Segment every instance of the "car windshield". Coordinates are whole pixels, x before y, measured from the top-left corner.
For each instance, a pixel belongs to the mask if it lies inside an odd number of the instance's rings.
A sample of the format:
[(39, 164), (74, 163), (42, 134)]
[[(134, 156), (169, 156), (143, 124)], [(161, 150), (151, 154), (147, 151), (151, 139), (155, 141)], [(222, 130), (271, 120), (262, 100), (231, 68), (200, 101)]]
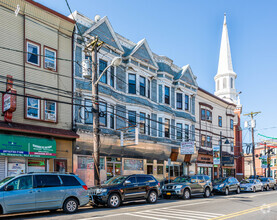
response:
[(121, 183), (128, 177), (126, 176), (116, 176), (112, 178), (105, 182), (106, 185), (116, 185)]
[(243, 180), (242, 179), (241, 184), (245, 184), (252, 183), (250, 184), (254, 183), (254, 180), (253, 179), (249, 179), (247, 180)]
[(0, 181), (0, 187), (1, 187), (7, 182), (13, 178), (15, 177), (8, 177)]
[(263, 182), (266, 182), (267, 180), (267, 178), (261, 178), (259, 179)]
[(226, 181), (228, 179), (226, 178), (217, 178), (219, 179), (214, 179), (213, 182), (215, 184), (220, 184)]
[(187, 176), (183, 176), (185, 177), (178, 177), (173, 180), (173, 183), (190, 182), (191, 177)]

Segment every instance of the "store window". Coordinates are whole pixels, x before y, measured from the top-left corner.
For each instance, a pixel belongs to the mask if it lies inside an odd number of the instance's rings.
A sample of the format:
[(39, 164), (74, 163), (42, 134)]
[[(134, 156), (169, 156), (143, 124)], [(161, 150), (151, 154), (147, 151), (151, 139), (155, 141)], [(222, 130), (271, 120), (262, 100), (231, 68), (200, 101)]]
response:
[(13, 176), (23, 173), (27, 172), (26, 171), (26, 160), (25, 158), (15, 157), (8, 157), (8, 176)]
[(27, 107), (26, 114), (27, 118), (36, 119), (40, 119), (40, 100), (36, 98), (27, 97), (26, 99), (27, 103)]
[(164, 172), (163, 168), (164, 170), (164, 166), (162, 166), (158, 165), (157, 168), (157, 173), (158, 175), (162, 175)]
[(124, 162), (124, 170), (132, 170), (143, 171), (143, 160), (131, 159), (125, 159)]
[(54, 171), (61, 173), (63, 173), (67, 172), (67, 160), (63, 159), (54, 159)]
[(47, 100), (45, 102), (45, 120), (48, 121), (56, 122), (57, 116), (57, 111), (56, 102), (51, 101)]
[(28, 172), (45, 172), (46, 170), (46, 160), (44, 159), (28, 159)]

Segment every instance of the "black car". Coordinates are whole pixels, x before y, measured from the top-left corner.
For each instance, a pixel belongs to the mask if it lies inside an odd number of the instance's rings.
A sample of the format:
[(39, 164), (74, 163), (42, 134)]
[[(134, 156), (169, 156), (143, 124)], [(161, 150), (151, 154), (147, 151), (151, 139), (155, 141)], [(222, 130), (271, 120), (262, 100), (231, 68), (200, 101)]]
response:
[(213, 191), (216, 193), (224, 193), (225, 195), (229, 195), (230, 192), (237, 192), (235, 193), (239, 194), (241, 190), (240, 189), (240, 184), (238, 180), (236, 178), (232, 177), (224, 177), (220, 178), (213, 180)]
[(95, 205), (103, 204), (102, 205), (108, 204), (108, 207), (115, 208), (119, 206), (122, 202), (129, 201), (144, 199), (149, 203), (154, 203), (157, 201), (159, 194), (159, 183), (154, 177), (150, 175), (140, 174), (133, 174), (135, 175), (118, 176), (114, 177), (109, 180), (103, 185), (99, 187), (93, 187), (89, 189), (93, 197)]

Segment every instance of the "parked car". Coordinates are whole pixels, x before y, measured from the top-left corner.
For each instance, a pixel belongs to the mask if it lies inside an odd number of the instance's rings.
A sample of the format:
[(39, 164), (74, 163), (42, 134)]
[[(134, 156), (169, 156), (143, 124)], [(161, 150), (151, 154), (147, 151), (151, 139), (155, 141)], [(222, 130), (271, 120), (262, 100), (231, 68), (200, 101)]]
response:
[(240, 187), (241, 191), (247, 191), (256, 192), (257, 190), (262, 191), (264, 190), (263, 183), (258, 179), (249, 179), (245, 180), (242, 180), (240, 183)]
[(190, 196), (198, 195), (202, 195), (205, 197), (210, 197), (211, 193), (213, 189), (211, 181), (209, 176), (203, 175), (194, 175), (192, 176), (183, 176), (175, 178), (172, 183), (166, 184), (162, 187), (162, 194), (163, 198), (167, 199), (171, 197), (172, 196), (176, 196), (183, 199), (189, 199), (192, 197)]
[(224, 193), (225, 195), (229, 195), (230, 192), (237, 192), (235, 193), (239, 194), (241, 190), (239, 181), (236, 178), (232, 177), (221, 177), (223, 178), (218, 178), (213, 181), (213, 189), (215, 193)]
[(32, 211), (45, 210), (56, 210), (62, 208), (65, 213), (73, 213), (77, 211), (78, 207), (86, 205), (89, 201), (89, 197), (87, 187), (79, 177), (73, 174), (44, 173), (31, 173), (27, 174), (23, 174), (12, 177), (8, 177), (0, 181), (0, 210), (1, 214)]
[(112, 178), (107, 181), (104, 185), (93, 187), (89, 189), (92, 196), (96, 205), (103, 204), (103, 205), (107, 204), (108, 207), (115, 208), (119, 207), (122, 202), (129, 201), (133, 201), (141, 199), (146, 199), (148, 203), (156, 203), (159, 195), (159, 183), (153, 176), (144, 174), (133, 174), (135, 175), (117, 176)]
[(264, 189), (268, 191), (269, 190), (271, 189), (276, 190), (276, 181), (271, 177), (262, 177), (260, 178), (259, 178), (262, 183), (263, 183)]

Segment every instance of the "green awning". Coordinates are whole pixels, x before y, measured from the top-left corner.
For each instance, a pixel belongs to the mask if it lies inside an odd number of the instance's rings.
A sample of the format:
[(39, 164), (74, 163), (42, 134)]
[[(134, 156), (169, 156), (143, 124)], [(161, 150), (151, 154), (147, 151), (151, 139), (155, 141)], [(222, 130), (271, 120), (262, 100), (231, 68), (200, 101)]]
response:
[(15, 156), (30, 157), (51, 158), (55, 158), (56, 156), (56, 141), (54, 140), (42, 138), (37, 138), (22, 136), (0, 134), (0, 155), (5, 156)]

